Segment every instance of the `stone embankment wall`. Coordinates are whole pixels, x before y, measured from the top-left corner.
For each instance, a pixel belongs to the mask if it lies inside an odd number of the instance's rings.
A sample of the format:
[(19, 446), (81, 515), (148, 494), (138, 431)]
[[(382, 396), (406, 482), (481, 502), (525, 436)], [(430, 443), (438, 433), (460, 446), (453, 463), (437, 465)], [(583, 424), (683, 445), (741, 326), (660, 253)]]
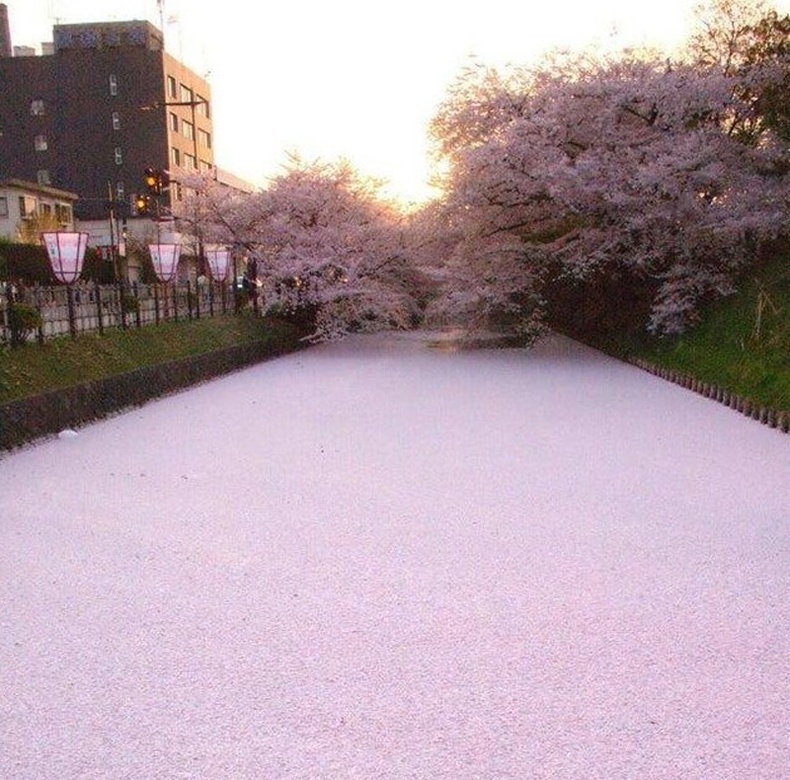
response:
[(754, 402), (748, 398), (744, 398), (719, 387), (673, 370), (655, 366), (645, 361), (638, 359), (632, 359), (632, 364), (655, 375), (689, 389), (711, 399), (719, 402), (757, 421), (786, 433), (790, 433), (790, 411), (772, 409)]
[(190, 358), (142, 368), (128, 373), (0, 405), (0, 452), (106, 417), (123, 409), (141, 405), (150, 400), (182, 389), (246, 366), (293, 351), (294, 347), (273, 347), (270, 343), (258, 342), (240, 345)]
[[(260, 361), (294, 351), (294, 347), (274, 348), (268, 343), (255, 343), (233, 347), (191, 358), (148, 367), (113, 377), (0, 405), (0, 452), (103, 418), (127, 408), (141, 405), (150, 400)], [(636, 359), (631, 362), (640, 368), (726, 405), (762, 423), (790, 434), (790, 412), (771, 409), (689, 376)]]

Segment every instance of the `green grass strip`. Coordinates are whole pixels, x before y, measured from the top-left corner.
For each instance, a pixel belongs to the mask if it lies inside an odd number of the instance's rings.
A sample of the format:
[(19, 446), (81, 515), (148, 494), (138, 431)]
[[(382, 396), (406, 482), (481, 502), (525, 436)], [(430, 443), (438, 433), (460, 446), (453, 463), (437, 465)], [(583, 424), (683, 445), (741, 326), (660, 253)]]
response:
[(296, 344), (298, 337), (293, 326), (275, 319), (230, 315), (191, 321), (170, 322), (125, 330), (107, 330), (104, 334), (86, 333), (74, 339), (67, 337), (54, 339), (43, 344), (30, 343), (15, 349), (3, 348), (0, 352), (0, 403), (6, 402), (127, 372), (143, 367), (203, 354), (225, 348), (257, 341)]

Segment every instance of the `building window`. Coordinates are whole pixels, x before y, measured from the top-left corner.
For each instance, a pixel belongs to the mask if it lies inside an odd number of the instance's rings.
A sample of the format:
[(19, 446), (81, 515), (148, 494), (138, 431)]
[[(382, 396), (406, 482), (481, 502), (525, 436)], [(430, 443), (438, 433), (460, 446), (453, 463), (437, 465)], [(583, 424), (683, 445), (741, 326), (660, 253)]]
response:
[(170, 122), (170, 129), (174, 132), (178, 132), (179, 126), (179, 121), (178, 117), (174, 112), (170, 112), (169, 116)]
[(0, 217), (8, 217), (8, 201), (6, 196), (0, 196)]
[(186, 153), (183, 155), (184, 161), (184, 167), (189, 170), (197, 170), (196, 163), (196, 158), (190, 154)]
[(171, 159), (173, 166), (177, 167), (181, 167), (181, 157), (180, 150), (175, 147), (171, 147)]
[(52, 214), (52, 205), (47, 203), (42, 203), (40, 207), (40, 208), (42, 215), (48, 215)]
[(171, 76), (167, 76), (167, 94), (169, 98), (177, 98), (177, 86), (176, 79)]
[(121, 125), (121, 121), (119, 112), (112, 112), (112, 126), (114, 131), (120, 130)]
[(109, 89), (110, 95), (116, 96), (118, 93), (118, 86), (117, 77), (114, 73), (109, 76)]
[(70, 224), (72, 221), (72, 214), (71, 207), (67, 205), (61, 204), (56, 204), (55, 211), (57, 218), (61, 224)]
[(180, 101), (185, 102), (191, 102), (193, 99), (193, 93), (191, 89), (185, 85), (181, 83), (180, 94)]
[(49, 170), (43, 169), (38, 171), (37, 172), (37, 184), (46, 186), (51, 185), (51, 176)]
[(48, 144), (46, 136), (41, 134), (35, 136), (34, 142), (35, 150), (40, 152), (48, 150)]
[(208, 101), (200, 95), (197, 95), (195, 100), (200, 101), (196, 107), (198, 114), (206, 118), (210, 118), (210, 107)]
[(34, 198), (27, 196), (19, 196), (19, 214), (24, 218), (34, 215), (36, 212), (36, 202)]
[(114, 152), (114, 159), (116, 165), (123, 165), (123, 155), (121, 147), (115, 147)]
[(211, 149), (211, 135), (207, 132), (203, 130), (199, 130), (198, 135), (201, 145), (207, 149)]
[(34, 99), (31, 103), (30, 114), (36, 116), (40, 116), (45, 114), (45, 107), (43, 99)]
[(182, 123), (182, 132), (185, 138), (192, 140), (194, 139), (194, 127), (192, 123), (185, 120)]

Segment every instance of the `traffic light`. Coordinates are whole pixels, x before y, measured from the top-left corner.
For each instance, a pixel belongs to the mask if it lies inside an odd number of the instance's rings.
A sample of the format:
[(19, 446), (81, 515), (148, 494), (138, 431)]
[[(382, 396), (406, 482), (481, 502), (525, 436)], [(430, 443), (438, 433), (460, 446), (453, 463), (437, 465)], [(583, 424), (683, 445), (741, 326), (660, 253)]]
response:
[(152, 167), (147, 167), (144, 172), (143, 179), (147, 189), (150, 194), (160, 194), (160, 181), (159, 172)]
[(143, 194), (138, 194), (134, 196), (134, 202), (137, 215), (142, 216), (147, 215), (150, 210), (150, 197)]
[(162, 195), (169, 187), (169, 176), (166, 171), (158, 170), (152, 167), (147, 167), (144, 172), (143, 179), (148, 192), (152, 195)]

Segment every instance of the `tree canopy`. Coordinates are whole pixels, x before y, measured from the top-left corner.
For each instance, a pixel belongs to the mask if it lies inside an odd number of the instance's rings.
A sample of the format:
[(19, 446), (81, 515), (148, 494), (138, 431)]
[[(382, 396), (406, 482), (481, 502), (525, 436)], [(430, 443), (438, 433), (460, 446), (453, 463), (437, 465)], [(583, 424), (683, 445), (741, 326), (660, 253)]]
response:
[(460, 320), (470, 325), (504, 328), (526, 336), (538, 332), (560, 289), (602, 290), (600, 279), (617, 280), (617, 297), (605, 305), (619, 307), (630, 293), (648, 296), (644, 326), (659, 334), (679, 333), (694, 323), (705, 300), (731, 292), (762, 246), (790, 231), (790, 19), (760, 5), (730, 0), (712, 0), (700, 10), (699, 27), (676, 62), (654, 53), (626, 51), (616, 56), (552, 55), (535, 65), (496, 70), (481, 64), (463, 70), (435, 114), (430, 130), (443, 175), (444, 197), (407, 216), (381, 197), (379, 183), (361, 177), (346, 164), (296, 161), (264, 190), (247, 196), (206, 181), (196, 183), (197, 196), (182, 206), (181, 219), (199, 226), (205, 240), (236, 245), (257, 262), (269, 303), (288, 309), (309, 309), (315, 314), (316, 338), (330, 338), (355, 329), (410, 326), (425, 308), (434, 321)]
[(292, 165), (265, 190), (249, 195), (230, 190), (208, 179), (192, 182), (198, 194), (183, 207), (182, 218), (197, 211), (205, 240), (234, 246), (255, 262), (265, 300), (286, 313), (309, 312), (316, 322), (315, 338), (332, 339), (352, 330), (409, 327), (418, 311), (411, 292), (412, 274), (402, 214), (379, 195), (380, 184), (359, 176), (347, 163), (304, 163), (294, 158)]
[[(460, 237), (446, 263), (445, 304), (475, 311), (483, 323), (518, 311), (522, 327), (540, 321), (544, 296), (552, 280), (567, 276), (583, 282), (601, 274), (651, 283), (653, 291), (648, 327), (656, 333), (680, 333), (694, 322), (704, 300), (731, 292), (740, 272), (752, 261), (761, 246), (789, 230), (788, 147), (784, 129), (788, 75), (786, 20), (769, 14), (761, 18), (750, 16), (719, 36), (706, 27), (718, 49), (697, 44), (696, 57), (676, 62), (643, 53), (624, 52), (616, 58), (553, 57), (532, 68), (514, 68), (505, 74), (480, 65), (467, 69), (451, 88), (432, 125), (439, 156), (448, 162), (446, 220)], [(734, 14), (732, 0), (718, 0), (723, 9)]]

